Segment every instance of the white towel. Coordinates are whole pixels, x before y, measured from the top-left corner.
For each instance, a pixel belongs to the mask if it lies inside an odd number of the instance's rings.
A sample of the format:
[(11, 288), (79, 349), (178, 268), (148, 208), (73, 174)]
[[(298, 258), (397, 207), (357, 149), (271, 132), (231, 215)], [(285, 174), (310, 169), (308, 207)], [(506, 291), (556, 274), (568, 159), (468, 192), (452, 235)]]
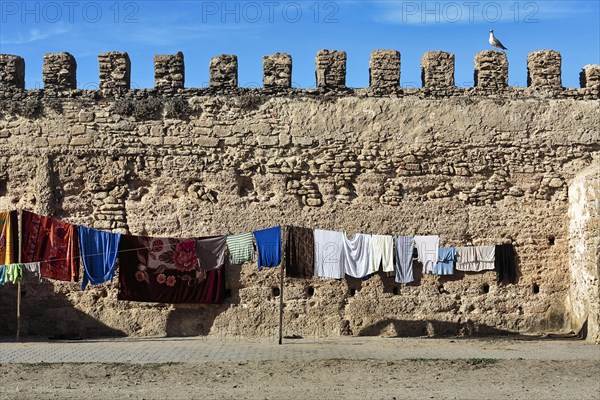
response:
[(371, 236), (363, 234), (355, 234), (353, 238), (349, 240), (344, 234), (344, 247), (342, 259), (344, 266), (344, 273), (356, 278), (361, 278), (369, 274), (369, 269), (371, 258)]
[(456, 248), (457, 253), (456, 270), (476, 272), (486, 270), (493, 270), (495, 267), (495, 246), (469, 246), (465, 247), (460, 247)]
[(344, 234), (340, 232), (314, 229), (314, 275), (323, 278), (340, 279), (344, 277), (344, 271), (342, 261), (342, 252), (344, 244)]
[(369, 269), (369, 273), (375, 273), (379, 269), (379, 265), (382, 264), (384, 272), (394, 272), (393, 255), (393, 237), (389, 235), (372, 235), (371, 240), (371, 253)]
[(423, 274), (432, 273), (438, 260), (439, 239), (440, 241), (439, 235), (430, 235), (428, 236), (414, 236), (414, 242), (417, 249), (419, 262), (421, 262), (423, 267)]

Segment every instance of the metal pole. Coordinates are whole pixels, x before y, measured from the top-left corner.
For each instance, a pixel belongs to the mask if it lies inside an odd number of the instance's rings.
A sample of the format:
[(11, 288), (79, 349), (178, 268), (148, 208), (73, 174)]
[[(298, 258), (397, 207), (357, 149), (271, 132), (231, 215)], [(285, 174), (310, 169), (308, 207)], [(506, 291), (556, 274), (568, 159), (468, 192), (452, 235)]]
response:
[[(282, 343), (283, 333), (283, 314), (284, 302), (283, 298), (284, 292), (284, 278), (285, 256), (285, 248), (282, 248), (282, 258), (280, 270), (280, 293), (279, 316), (279, 345), (283, 344)], [(285, 230), (285, 226), (282, 235), (282, 245), (286, 242), (284, 240)]]
[[(21, 318), (21, 278), (17, 284), (17, 291), (18, 289), (17, 298), (17, 322), (16, 341), (20, 342)], [(22, 221), (23, 219), (22, 210), (19, 210), (18, 229), (18, 263), (21, 264), (22, 242)]]

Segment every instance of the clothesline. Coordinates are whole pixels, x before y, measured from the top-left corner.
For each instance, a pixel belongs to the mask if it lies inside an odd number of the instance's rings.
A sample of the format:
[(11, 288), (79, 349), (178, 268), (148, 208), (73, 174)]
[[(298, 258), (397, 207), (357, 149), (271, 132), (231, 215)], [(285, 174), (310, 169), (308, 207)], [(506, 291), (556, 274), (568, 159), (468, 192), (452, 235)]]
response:
[[(119, 266), (127, 268), (126, 262), (139, 269), (133, 271), (138, 279), (150, 280), (146, 267), (158, 271), (177, 269), (188, 272), (196, 268), (207, 271), (224, 265), (225, 249), (229, 249), (231, 264), (240, 264), (254, 259), (255, 245), (258, 252), (258, 267), (275, 267), (281, 264), (281, 248), (283, 237), (280, 226), (242, 234), (192, 238), (154, 238), (119, 234), (76, 225), (29, 212), (23, 211), (23, 225), (19, 234), (25, 237), (25, 247), (22, 252), (24, 262), (40, 262), (46, 270), (42, 275), (47, 278), (72, 281), (77, 280), (80, 261), (84, 266), (84, 289), (88, 279), (94, 283), (93, 271), (96, 267), (96, 284), (113, 278), (117, 256), (122, 259)], [(340, 279), (347, 275), (359, 278), (368, 276), (382, 268), (384, 272), (396, 272), (396, 282), (405, 284), (413, 281), (413, 248), (423, 268), (423, 274), (448, 275), (453, 274), (456, 260), (462, 265), (456, 268), (463, 271), (479, 271), (495, 269), (495, 246), (476, 246), (452, 248), (441, 248), (439, 235), (413, 236), (376, 235), (357, 233), (351, 239), (343, 232), (304, 228), (288, 225), (288, 242), (300, 241), (306, 250), (290, 254), (284, 268), (290, 277), (315, 277)], [(218, 240), (221, 247), (213, 249), (222, 256), (200, 262), (207, 255), (202, 243)], [(94, 242), (99, 240), (113, 241), (112, 248)], [(300, 229), (306, 232), (296, 238), (289, 233)], [(118, 245), (121, 238), (136, 244), (125, 246)], [(187, 275), (180, 277), (185, 280), (193, 279)], [(135, 253), (137, 257), (132, 258), (125, 255)], [(302, 264), (304, 270), (296, 268)]]
[[(94, 228), (90, 228), (83, 225), (74, 224), (69, 222), (60, 220), (53, 217), (48, 217), (56, 220), (61, 221), (76, 227), (84, 227), (95, 230), (101, 232), (105, 232), (112, 233), (109, 231)], [(65, 261), (71, 259), (71, 257), (67, 257), (63, 258), (41, 259), (35, 262), (50, 262)], [(143, 246), (138, 248), (123, 250), (117, 250), (118, 254), (124, 252), (142, 250), (147, 249), (151, 249), (151, 246)], [(203, 237), (183, 237), (179, 238), (171, 237), (167, 238), (178, 240), (199, 240)], [(99, 253), (87, 254), (86, 257), (90, 257), (104, 255), (108, 254), (105, 252), (97, 252)], [(235, 236), (241, 233), (236, 233), (234, 234), (227, 234), (222, 236)], [(84, 257), (80, 255), (75, 257), (80, 260)], [(389, 236), (400, 236), (398, 233)], [(367, 234), (370, 235), (376, 236), (380, 234)], [(344, 234), (347, 233), (343, 230)]]

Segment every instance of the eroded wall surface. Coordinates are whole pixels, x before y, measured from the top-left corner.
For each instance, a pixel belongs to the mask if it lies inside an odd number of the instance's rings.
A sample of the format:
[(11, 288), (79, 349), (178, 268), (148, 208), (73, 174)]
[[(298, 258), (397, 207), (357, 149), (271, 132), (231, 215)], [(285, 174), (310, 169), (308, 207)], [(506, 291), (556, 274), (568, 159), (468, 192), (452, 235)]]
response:
[(569, 211), (570, 222), (569, 229), (570, 263), (570, 276), (572, 284), (567, 299), (567, 308), (570, 312), (571, 321), (574, 328), (590, 340), (600, 343), (600, 292), (599, 288), (600, 266), (600, 164), (595, 164), (580, 173), (573, 181), (569, 187), (570, 206)]

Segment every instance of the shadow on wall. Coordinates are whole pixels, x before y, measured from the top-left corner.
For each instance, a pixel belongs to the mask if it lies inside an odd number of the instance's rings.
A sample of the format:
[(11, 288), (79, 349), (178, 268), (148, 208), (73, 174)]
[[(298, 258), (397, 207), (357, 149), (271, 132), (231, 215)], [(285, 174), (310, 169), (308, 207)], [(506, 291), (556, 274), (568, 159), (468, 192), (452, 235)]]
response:
[[(128, 332), (110, 327), (93, 316), (96, 306), (99, 311), (103, 306), (111, 307), (102, 302), (88, 304), (91, 309), (89, 314), (75, 307), (66, 295), (78, 289), (78, 284), (64, 284), (70, 287), (56, 286), (51, 282), (45, 280), (40, 282), (35, 279), (26, 279), (23, 283), (21, 291), (22, 296), (21, 309), (21, 337), (36, 336), (59, 340), (72, 340), (99, 337), (128, 337)], [(177, 304), (167, 317), (165, 332), (167, 336), (197, 336), (208, 335), (217, 316), (226, 311), (232, 304), (239, 303), (239, 295), (232, 296), (230, 288), (225, 290), (225, 298), (222, 304)], [(16, 335), (17, 325), (17, 286), (9, 284), (0, 287), (0, 336), (12, 337)], [(228, 266), (225, 276), (227, 288), (231, 280), (240, 279), (240, 267)], [(136, 303), (124, 307), (125, 309), (146, 308), (148, 303)], [(232, 291), (237, 294), (237, 290)]]
[(223, 268), (225, 282), (224, 295), (224, 299), (222, 304), (177, 304), (173, 305), (174, 309), (168, 315), (165, 329), (167, 337), (177, 337), (204, 336), (210, 334), (215, 320), (219, 315), (229, 309), (232, 304), (236, 304), (240, 302), (238, 291), (230, 289), (241, 279), (241, 265), (225, 265)]
[[(34, 336), (47, 337), (51, 339), (80, 339), (94, 337), (124, 337), (126, 333), (108, 326), (82, 311), (74, 307), (65, 295), (65, 291), (57, 291), (52, 283), (47, 281), (31, 281), (26, 279), (23, 283), (21, 291), (21, 336)], [(0, 286), (0, 307), (2, 318), (0, 318), (0, 335), (12, 336), (16, 335), (17, 325), (16, 311), (17, 307), (17, 285), (12, 285)]]
[[(373, 324), (362, 328), (355, 334), (358, 336), (378, 336), (383, 335), (401, 337), (428, 336), (463, 336), (496, 335), (501, 336), (516, 335), (512, 332), (499, 329), (485, 325), (468, 322), (464, 323), (458, 323), (446, 321), (423, 321), (392, 319), (384, 319)], [(390, 327), (395, 334), (390, 335)]]
[(209, 335), (214, 322), (218, 315), (226, 311), (231, 305), (224, 302), (224, 304), (180, 304), (174, 305), (175, 309), (170, 312), (167, 319), (166, 328), (166, 333), (168, 337), (179, 337), (202, 336)]

